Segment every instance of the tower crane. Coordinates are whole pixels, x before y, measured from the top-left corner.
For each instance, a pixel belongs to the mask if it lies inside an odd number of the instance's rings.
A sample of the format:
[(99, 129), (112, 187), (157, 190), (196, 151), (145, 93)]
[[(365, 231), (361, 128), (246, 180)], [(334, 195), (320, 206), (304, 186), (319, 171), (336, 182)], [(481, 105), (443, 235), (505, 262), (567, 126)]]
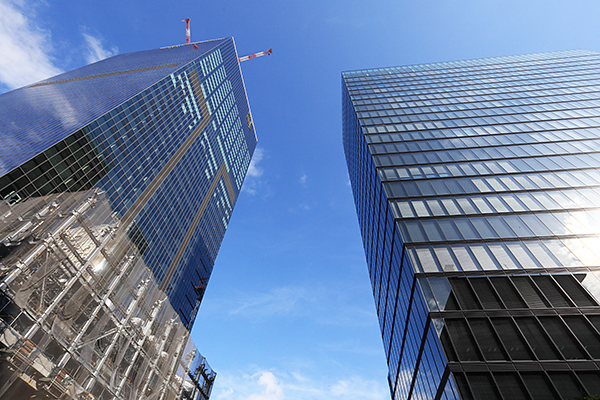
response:
[[(272, 47), (271, 49), (264, 51), (252, 54), (238, 58), (238, 62), (240, 62), (266, 55), (271, 55), (272, 53)], [(191, 41), (191, 40), (190, 18), (185, 19), (181, 21), (186, 23), (186, 44), (190, 44), (192, 42)], [(192, 43), (194, 47), (194, 48), (198, 49), (198, 46), (194, 43)]]
[(271, 55), (272, 53), (272, 49), (267, 50), (238, 58), (238, 62), (240, 62), (248, 60), (262, 56), (267, 55)]

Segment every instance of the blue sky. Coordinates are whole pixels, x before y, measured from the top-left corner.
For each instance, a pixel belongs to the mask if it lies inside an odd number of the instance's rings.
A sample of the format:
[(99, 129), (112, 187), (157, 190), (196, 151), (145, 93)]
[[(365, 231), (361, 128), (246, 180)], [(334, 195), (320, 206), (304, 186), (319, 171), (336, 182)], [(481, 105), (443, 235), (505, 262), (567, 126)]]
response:
[(345, 70), (581, 48), (600, 52), (600, 1), (429, 1), (280, 1), (146, 1), (0, 0), (0, 93), (115, 54), (155, 48), (185, 42), (183, 18), (192, 18), (192, 40), (234, 36), (240, 56), (273, 47), (273, 55), (245, 62), (242, 67), (259, 142), (254, 161), (239, 198), (193, 331), (194, 341), (218, 374), (212, 398), (218, 400), (389, 399), (384, 355), (341, 143), (341, 71)]

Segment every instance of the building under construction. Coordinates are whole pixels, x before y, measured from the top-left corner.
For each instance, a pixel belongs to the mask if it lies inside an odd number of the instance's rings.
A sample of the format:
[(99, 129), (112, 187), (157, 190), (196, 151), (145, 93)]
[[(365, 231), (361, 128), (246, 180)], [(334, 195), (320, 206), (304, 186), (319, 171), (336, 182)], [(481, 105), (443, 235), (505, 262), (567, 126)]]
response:
[(189, 334), (257, 141), (233, 39), (229, 38), (116, 56), (17, 90), (0, 95), (0, 373), (0, 398), (113, 399), (209, 399), (215, 375), (190, 339)]

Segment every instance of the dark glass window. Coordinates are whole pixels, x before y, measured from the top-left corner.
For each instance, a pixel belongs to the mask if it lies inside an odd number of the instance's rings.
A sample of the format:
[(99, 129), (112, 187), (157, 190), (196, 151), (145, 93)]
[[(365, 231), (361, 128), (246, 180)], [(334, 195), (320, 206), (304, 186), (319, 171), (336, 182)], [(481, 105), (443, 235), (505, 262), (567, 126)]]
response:
[(534, 400), (559, 400), (560, 398), (552, 385), (543, 372), (537, 373), (523, 373), (522, 378), (526, 386)]
[(518, 276), (516, 277), (512, 277), (512, 280), (522, 297), (523, 297), (530, 308), (547, 308), (551, 306), (533, 283), (529, 277), (525, 276)]
[(579, 340), (579, 341), (591, 356), (595, 359), (600, 359), (600, 339), (595, 331), (588, 323), (583, 316), (565, 316), (564, 319), (571, 330)]
[(556, 360), (561, 358), (558, 352), (553, 344), (534, 318), (514, 318), (517, 324), (533, 351), (540, 360)]
[(526, 304), (508, 278), (504, 277), (491, 277), (490, 281), (496, 289), (502, 300), (507, 307), (507, 308), (512, 309), (527, 308)]
[(589, 394), (594, 395), (600, 394), (600, 372), (585, 372), (577, 371), (577, 375), (585, 387), (585, 388)]
[(563, 399), (573, 399), (585, 395), (585, 391), (581, 385), (573, 375), (572, 373), (568, 372), (549, 372), (550, 378)]
[(492, 322), (500, 338), (512, 360), (529, 360), (534, 359), (533, 354), (529, 348), (523, 337), (510, 318), (493, 318)]
[(550, 276), (547, 275), (543, 276), (534, 276), (532, 277), (534, 281), (544, 294), (553, 307), (571, 307), (572, 305), (570, 301), (562, 291), (554, 282)]
[(584, 351), (569, 331), (564, 323), (557, 317), (540, 317), (540, 321), (563, 355), (567, 359), (584, 359), (588, 358)]
[(479, 298), (484, 309), (503, 309), (504, 307), (501, 302), (487, 278), (470, 278), (469, 280), (474, 290)]
[(509, 399), (512, 400), (529, 400), (531, 399), (523, 383), (519, 377), (516, 373), (494, 373), (494, 377), (497, 383), (501, 393), (505, 400)]
[(490, 323), (487, 319), (479, 318), (475, 318), (468, 321), (472, 331), (476, 339), (482, 354), (486, 360), (490, 361), (499, 360), (505, 360), (508, 358)]
[(474, 339), (464, 319), (446, 319), (445, 322), (449, 332), (451, 340), (454, 345), (453, 347), (461, 361), (481, 361), (482, 359)]
[[(574, 276), (569, 274), (567, 275), (552, 275), (571, 299), (578, 307), (582, 307), (597, 306), (597, 302), (586, 292), (579, 282), (578, 278), (582, 280), (585, 278), (585, 274), (577, 274)], [(575, 279), (576, 276), (578, 279)]]
[(489, 373), (468, 373), (467, 378), (476, 400), (501, 400), (501, 397), (491, 376)]
[(466, 278), (450, 278), (449, 281), (452, 288), (452, 292), (456, 297), (461, 307), (461, 309), (466, 310), (481, 309), (479, 302), (476, 297), (468, 282)]
[(454, 373), (453, 376), (457, 386), (458, 390), (459, 391), (461, 400), (474, 400), (474, 398), (469, 387), (469, 386), (463, 373)]

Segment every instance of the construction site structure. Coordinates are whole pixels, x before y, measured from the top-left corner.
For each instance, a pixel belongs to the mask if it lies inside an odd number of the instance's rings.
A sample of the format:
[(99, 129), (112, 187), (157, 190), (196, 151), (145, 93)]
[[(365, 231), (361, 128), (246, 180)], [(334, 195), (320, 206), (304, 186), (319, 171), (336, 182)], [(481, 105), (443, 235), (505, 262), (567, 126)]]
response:
[(204, 400), (209, 398), (215, 374), (190, 340), (189, 333), (144, 262), (136, 246), (132, 244), (126, 233), (119, 230), (120, 222), (114, 215), (103, 192), (97, 188), (85, 192), (65, 193), (36, 198), (13, 204), (5, 199), (0, 206), (0, 271), (2, 278), (0, 286), (0, 398), (13, 399), (40, 398), (71, 399), (109, 399)]

